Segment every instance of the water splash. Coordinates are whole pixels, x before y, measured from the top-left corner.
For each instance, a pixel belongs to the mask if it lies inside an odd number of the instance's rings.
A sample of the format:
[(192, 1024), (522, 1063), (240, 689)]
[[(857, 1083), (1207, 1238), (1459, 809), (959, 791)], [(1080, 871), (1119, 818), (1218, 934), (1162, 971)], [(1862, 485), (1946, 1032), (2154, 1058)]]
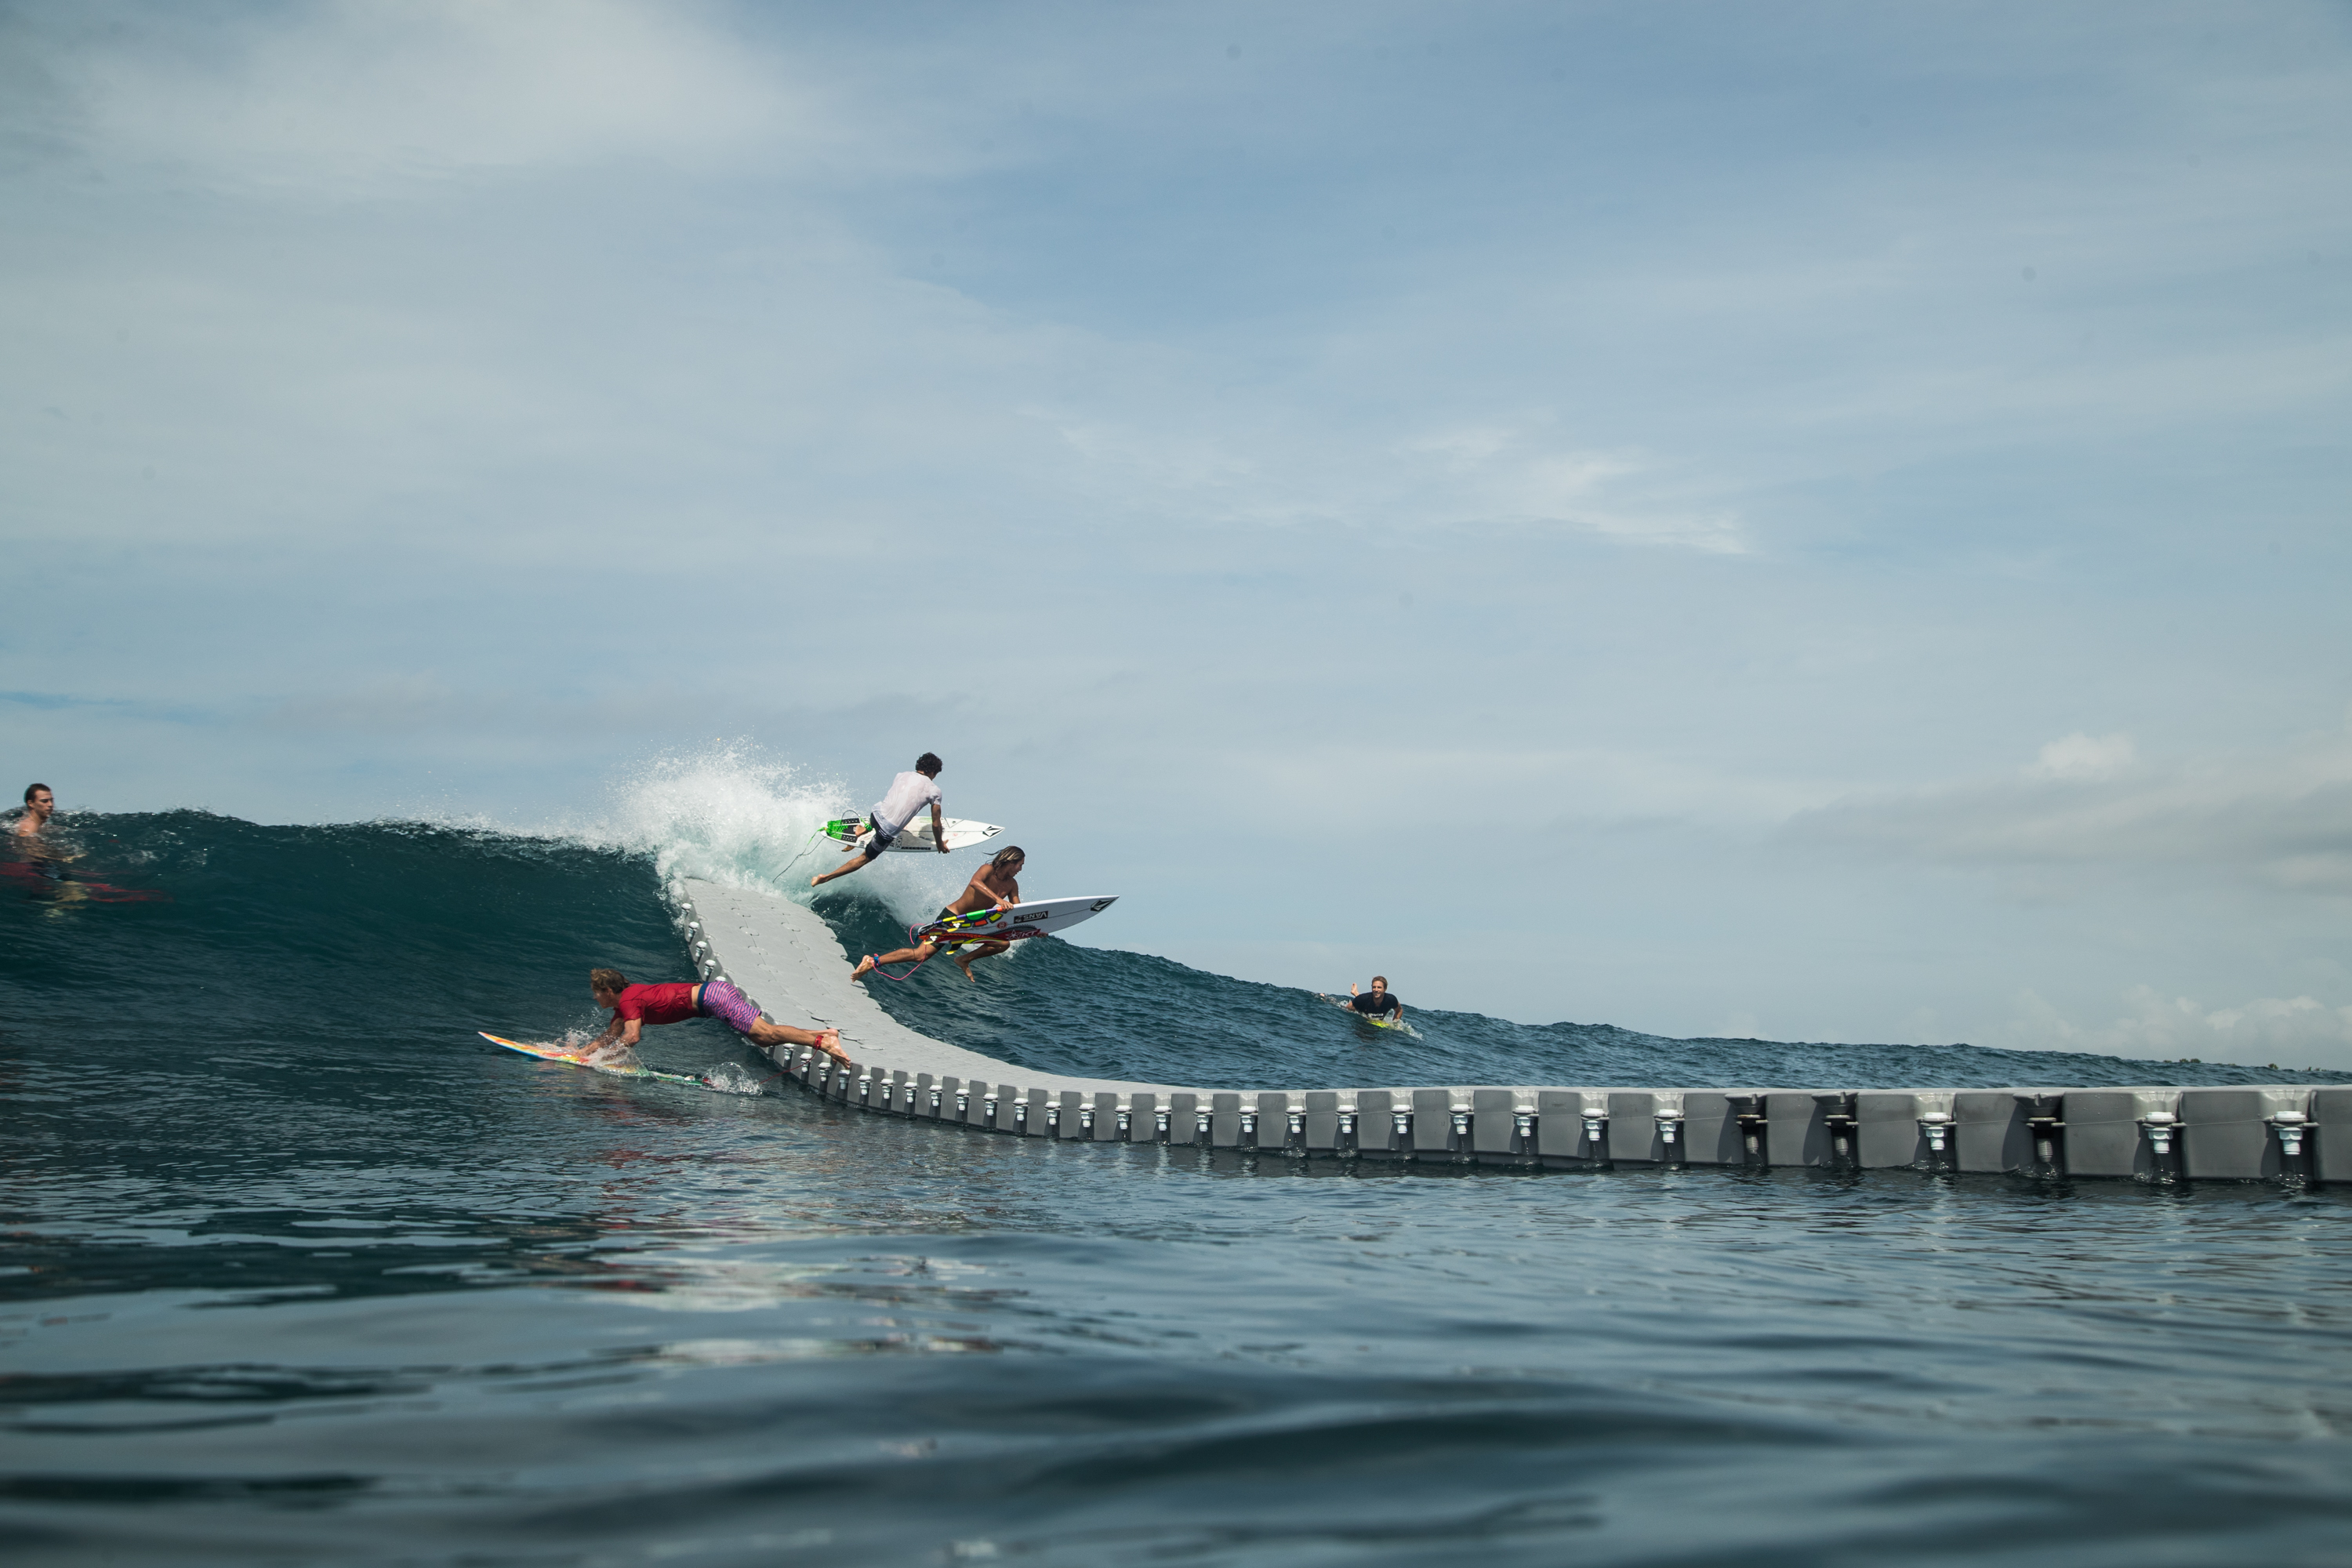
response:
[[(866, 782), (871, 795), (862, 797), (838, 781), (814, 775), (799, 764), (772, 756), (755, 742), (739, 741), (653, 757), (615, 786), (614, 813), (590, 836), (591, 841), (651, 854), (663, 876), (682, 875), (774, 893), (807, 905), (814, 895), (808, 879), (841, 864), (840, 850), (822, 832), (829, 820), (862, 814), (887, 784), (884, 773)], [(903, 924), (926, 921), (958, 891), (980, 859), (897, 854), (882, 856), (850, 880), (824, 890), (884, 903)]]

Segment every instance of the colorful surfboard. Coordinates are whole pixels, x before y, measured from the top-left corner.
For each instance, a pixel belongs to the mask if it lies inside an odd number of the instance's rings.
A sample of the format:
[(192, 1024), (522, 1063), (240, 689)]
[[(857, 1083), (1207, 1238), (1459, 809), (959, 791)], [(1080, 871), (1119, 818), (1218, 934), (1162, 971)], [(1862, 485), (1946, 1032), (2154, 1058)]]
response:
[(634, 1062), (599, 1063), (583, 1060), (583, 1047), (519, 1042), (478, 1030), (482, 1037), (495, 1045), (538, 1059), (582, 1068), (611, 1076), (646, 1079), (709, 1088), (707, 1080), (698, 1076), (660, 1071)]
[(910, 931), (910, 938), (918, 942), (930, 942), (947, 949), (984, 941), (1016, 941), (1045, 935), (1057, 935), (1071, 926), (1091, 918), (1116, 901), (1116, 896), (1055, 899), (1018, 904), (1003, 911), (984, 910), (940, 920)]

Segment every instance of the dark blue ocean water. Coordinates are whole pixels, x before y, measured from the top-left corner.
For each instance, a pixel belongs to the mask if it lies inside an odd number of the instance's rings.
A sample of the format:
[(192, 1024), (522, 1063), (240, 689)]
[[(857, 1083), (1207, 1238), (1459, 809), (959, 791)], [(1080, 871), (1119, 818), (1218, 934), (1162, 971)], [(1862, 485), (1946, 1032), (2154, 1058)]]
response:
[[(273, 828), (190, 813), (78, 820), (79, 875), (170, 900), (105, 903), (22, 876), (0, 881), (0, 1544), (12, 1563), (2343, 1563), (2352, 1552), (2352, 1205), (2334, 1191), (1715, 1172), (1585, 1174), (1363, 1169), (1147, 1148), (1078, 1148), (875, 1120), (797, 1099), (619, 1080), (497, 1052), (472, 1033), (588, 1026), (587, 967), (683, 976), (649, 855), (414, 826)], [(1418, 1041), (1372, 1035), (1309, 997), (1131, 954), (1040, 942), (972, 988), (943, 964), (882, 995), (908, 1023), (1031, 1065), (1198, 1082), (1925, 1083), (2240, 1081), (2242, 1070), (1971, 1051), (1660, 1039), (1595, 1025), (1539, 1028), (1417, 1011)], [(757, 1078), (756, 1061), (712, 1023), (656, 1036), (655, 1064)], [(888, 936), (892, 915), (854, 894), (824, 907), (856, 946)]]

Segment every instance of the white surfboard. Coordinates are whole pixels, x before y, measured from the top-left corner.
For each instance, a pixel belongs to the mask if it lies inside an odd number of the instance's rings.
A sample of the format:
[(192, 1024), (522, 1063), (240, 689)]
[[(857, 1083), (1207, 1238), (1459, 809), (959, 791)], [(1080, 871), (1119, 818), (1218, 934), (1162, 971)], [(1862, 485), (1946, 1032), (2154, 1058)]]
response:
[[(949, 851), (978, 846), (1003, 832), (1000, 826), (961, 819), (946, 818), (943, 822)], [(888, 847), (891, 852), (938, 853), (928, 811), (906, 827)], [(866, 816), (828, 822), (824, 831), (835, 842), (852, 847), (862, 847), (868, 837)]]
[(1116, 901), (1116, 896), (1065, 898), (1021, 903), (1004, 911), (984, 910), (936, 921), (917, 929), (909, 934), (917, 941), (934, 941), (946, 949), (982, 941), (1017, 941), (1038, 936), (1063, 934), (1069, 927), (1093, 917)]

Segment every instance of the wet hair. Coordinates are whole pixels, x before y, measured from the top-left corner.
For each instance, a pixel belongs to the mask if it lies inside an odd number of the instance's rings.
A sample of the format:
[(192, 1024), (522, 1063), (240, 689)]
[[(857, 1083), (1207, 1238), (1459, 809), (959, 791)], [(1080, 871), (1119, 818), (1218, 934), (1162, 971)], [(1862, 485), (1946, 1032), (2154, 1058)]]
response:
[(1374, 975), (1371, 983), (1385, 986), (1389, 984), (1386, 975)]
[(1009, 846), (996, 852), (990, 862), (992, 867), (1003, 868), (1013, 860), (1025, 860), (1025, 852), (1019, 846)]
[(936, 753), (927, 752), (917, 761), (916, 771), (928, 774), (932, 774), (943, 770), (943, 763)]
[(40, 783), (34, 783), (26, 786), (23, 798), (26, 805), (30, 805), (36, 794), (45, 792), (55, 794), (47, 784)]
[(625, 975), (617, 970), (607, 967), (593, 968), (589, 976), (593, 990), (617, 996), (628, 984)]

